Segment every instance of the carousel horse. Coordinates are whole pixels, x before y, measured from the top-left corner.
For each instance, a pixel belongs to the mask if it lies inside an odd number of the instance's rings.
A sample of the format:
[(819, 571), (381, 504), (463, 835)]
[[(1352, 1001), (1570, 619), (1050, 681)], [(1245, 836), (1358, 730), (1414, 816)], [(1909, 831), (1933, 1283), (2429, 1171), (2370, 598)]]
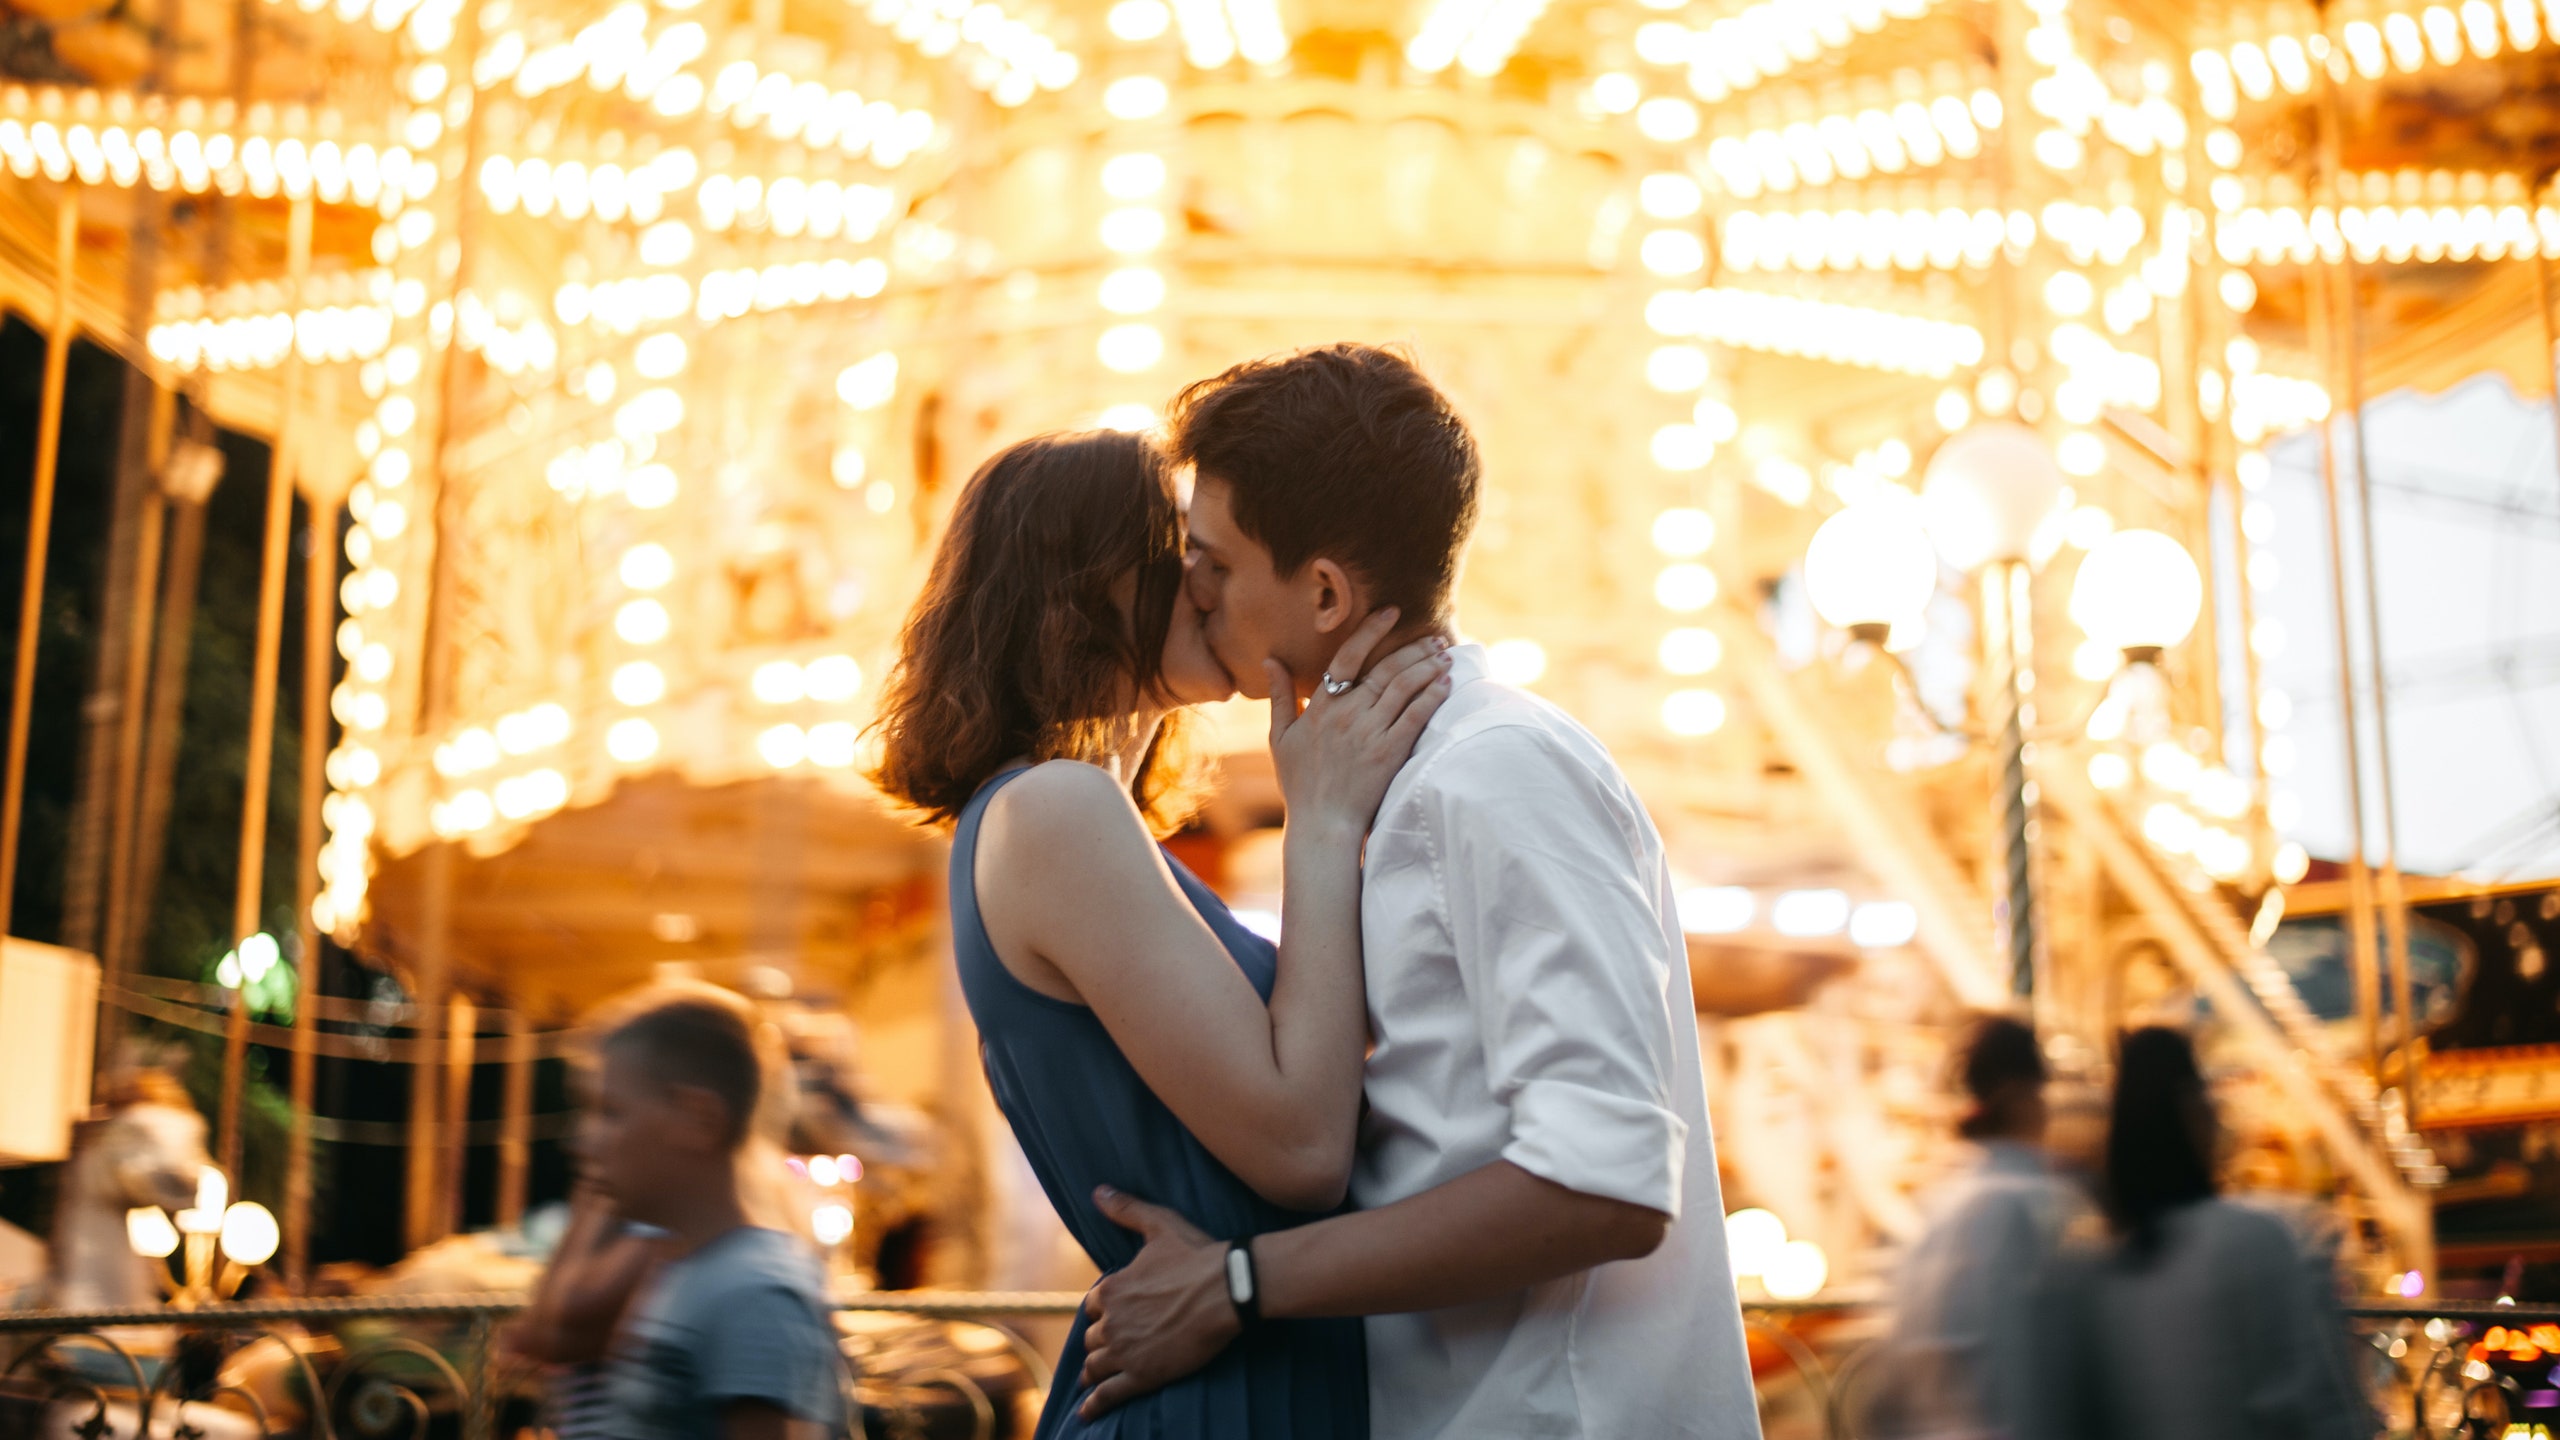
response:
[[(207, 1125), (180, 1084), (164, 1070), (147, 1069), (115, 1077), (105, 1087), (103, 1115), (79, 1122), (60, 1179), (44, 1283), (37, 1294), (16, 1301), (60, 1309), (135, 1309), (161, 1304), (172, 1287), (165, 1263), (135, 1253), (128, 1237), (127, 1211), (152, 1206), (174, 1212), (194, 1205), (200, 1172), (211, 1163), (205, 1144)], [(98, 1331), (94, 1340), (66, 1338), (48, 1347), (50, 1404), (21, 1393), (32, 1409), (18, 1411), (36, 1435), (70, 1437), (98, 1418), (121, 1437), (140, 1432), (144, 1396), (158, 1393), (148, 1427), (152, 1437), (176, 1434), (181, 1406), (170, 1402), (164, 1387), (178, 1377), (170, 1362), (178, 1337), (168, 1326), (126, 1326)], [(196, 1436), (219, 1440), (254, 1440), (258, 1428), (242, 1416), (188, 1408), (185, 1424)], [(11, 1378), (37, 1382), (36, 1356), (22, 1352), (9, 1356)]]
[(154, 1205), (175, 1213), (194, 1205), (200, 1171), (211, 1163), (205, 1145), (207, 1126), (178, 1082), (164, 1071), (147, 1070), (112, 1081), (106, 1115), (79, 1123), (62, 1177), (52, 1233), (48, 1301), (56, 1308), (126, 1308), (158, 1304), (168, 1289), (166, 1266), (134, 1252), (128, 1238), (126, 1212)]

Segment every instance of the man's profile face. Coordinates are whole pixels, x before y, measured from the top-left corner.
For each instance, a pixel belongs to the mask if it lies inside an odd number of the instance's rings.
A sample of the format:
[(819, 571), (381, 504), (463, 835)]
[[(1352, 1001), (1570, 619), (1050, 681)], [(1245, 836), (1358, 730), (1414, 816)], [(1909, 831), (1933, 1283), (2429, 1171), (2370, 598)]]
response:
[(583, 1118), (577, 1140), (578, 1167), (626, 1216), (646, 1222), (654, 1219), (672, 1174), (702, 1162), (699, 1129), (673, 1088), (649, 1073), (646, 1058), (632, 1053), (628, 1047), (606, 1046), (593, 1102)]
[(1293, 681), (1303, 690), (1316, 680), (1329, 648), (1316, 628), (1314, 596), (1306, 574), (1284, 578), (1276, 572), (1268, 547), (1244, 534), (1234, 521), (1229, 486), (1213, 477), (1198, 477), (1188, 513), (1187, 585), (1194, 605), (1201, 613), (1208, 646), (1247, 698), (1268, 698), (1269, 682), (1262, 662), (1276, 656), (1291, 668)]

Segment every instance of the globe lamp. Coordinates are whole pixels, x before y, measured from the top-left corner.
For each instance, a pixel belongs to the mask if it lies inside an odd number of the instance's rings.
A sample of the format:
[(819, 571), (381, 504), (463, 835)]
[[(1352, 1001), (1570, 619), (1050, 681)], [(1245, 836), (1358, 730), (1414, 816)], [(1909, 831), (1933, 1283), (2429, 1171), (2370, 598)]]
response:
[(280, 1241), (279, 1223), (267, 1208), (254, 1202), (239, 1202), (227, 1207), (218, 1236), (223, 1257), (239, 1266), (251, 1267), (263, 1264), (275, 1254)]
[(2203, 603), (2202, 579), (2196, 563), (2176, 540), (2157, 531), (2136, 529), (2116, 531), (2082, 560), (2068, 604), (2071, 617), (2095, 642), (2119, 650), (2132, 663), (2156, 663), (2162, 652), (2186, 639), (2198, 621)]
[(1831, 515), (1815, 533), (1805, 558), (1805, 581), (1811, 603), (1823, 620), (1865, 642), (1881, 644), (1895, 625), (1918, 619), (1937, 589), (1938, 567), (1918, 501), (1899, 491), (1886, 490)]
[(2015, 422), (1991, 421), (1970, 426), (1943, 441), (1928, 463), (1921, 496), (1928, 533), (1946, 563), (1969, 573), (1991, 562), (2027, 560), (2033, 538), (2062, 501), (2067, 484), (2050, 448), (2035, 432)]

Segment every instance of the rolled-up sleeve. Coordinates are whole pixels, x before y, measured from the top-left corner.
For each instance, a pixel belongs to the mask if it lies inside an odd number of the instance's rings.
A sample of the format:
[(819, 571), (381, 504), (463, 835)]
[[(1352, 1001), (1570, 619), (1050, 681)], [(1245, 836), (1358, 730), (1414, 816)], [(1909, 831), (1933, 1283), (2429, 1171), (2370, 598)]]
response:
[(1493, 1097), (1510, 1111), (1510, 1136), (1502, 1158), (1567, 1188), (1679, 1216), (1687, 1125), (1671, 1108), (1672, 949), (1661, 906), (1658, 856), (1650, 854), (1645, 819), (1554, 738), (1531, 726), (1501, 726), (1467, 737), (1436, 759), (1424, 809), (1459, 971), (1477, 1020)]

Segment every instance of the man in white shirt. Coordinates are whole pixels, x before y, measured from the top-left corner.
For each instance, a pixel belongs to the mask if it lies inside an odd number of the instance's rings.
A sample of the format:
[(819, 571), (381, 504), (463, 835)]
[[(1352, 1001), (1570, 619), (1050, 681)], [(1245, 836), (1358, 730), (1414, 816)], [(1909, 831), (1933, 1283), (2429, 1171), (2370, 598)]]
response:
[[(1489, 679), (1480, 649), (1457, 648), (1453, 690), (1385, 797), (1365, 851), (1363, 927), (1373, 1044), (1351, 1213), (1231, 1246), (1138, 1197), (1104, 1196), (1104, 1209), (1149, 1238), (1136, 1262), (1099, 1283), (1089, 1301), (1088, 1415), (1198, 1368), (1256, 1316), (1367, 1315), (1373, 1434), (1383, 1440), (1754, 1438), (1760, 1433), (1729, 1262), (1683, 943), (1662, 844), (1639, 800), (1599, 743), (1556, 706)], [(1446, 630), (1460, 556), (1475, 514), (1478, 467), (1473, 441), (1445, 398), (1396, 354), (1343, 344), (1237, 367), (1184, 393), (1171, 423), (1176, 455), (1194, 466), (1192, 592), (1219, 658), (1251, 694), (1271, 657), (1286, 665), (1299, 694), (1358, 682), (1321, 671), (1347, 627), (1388, 604), (1410, 617), (1396, 638)]]

